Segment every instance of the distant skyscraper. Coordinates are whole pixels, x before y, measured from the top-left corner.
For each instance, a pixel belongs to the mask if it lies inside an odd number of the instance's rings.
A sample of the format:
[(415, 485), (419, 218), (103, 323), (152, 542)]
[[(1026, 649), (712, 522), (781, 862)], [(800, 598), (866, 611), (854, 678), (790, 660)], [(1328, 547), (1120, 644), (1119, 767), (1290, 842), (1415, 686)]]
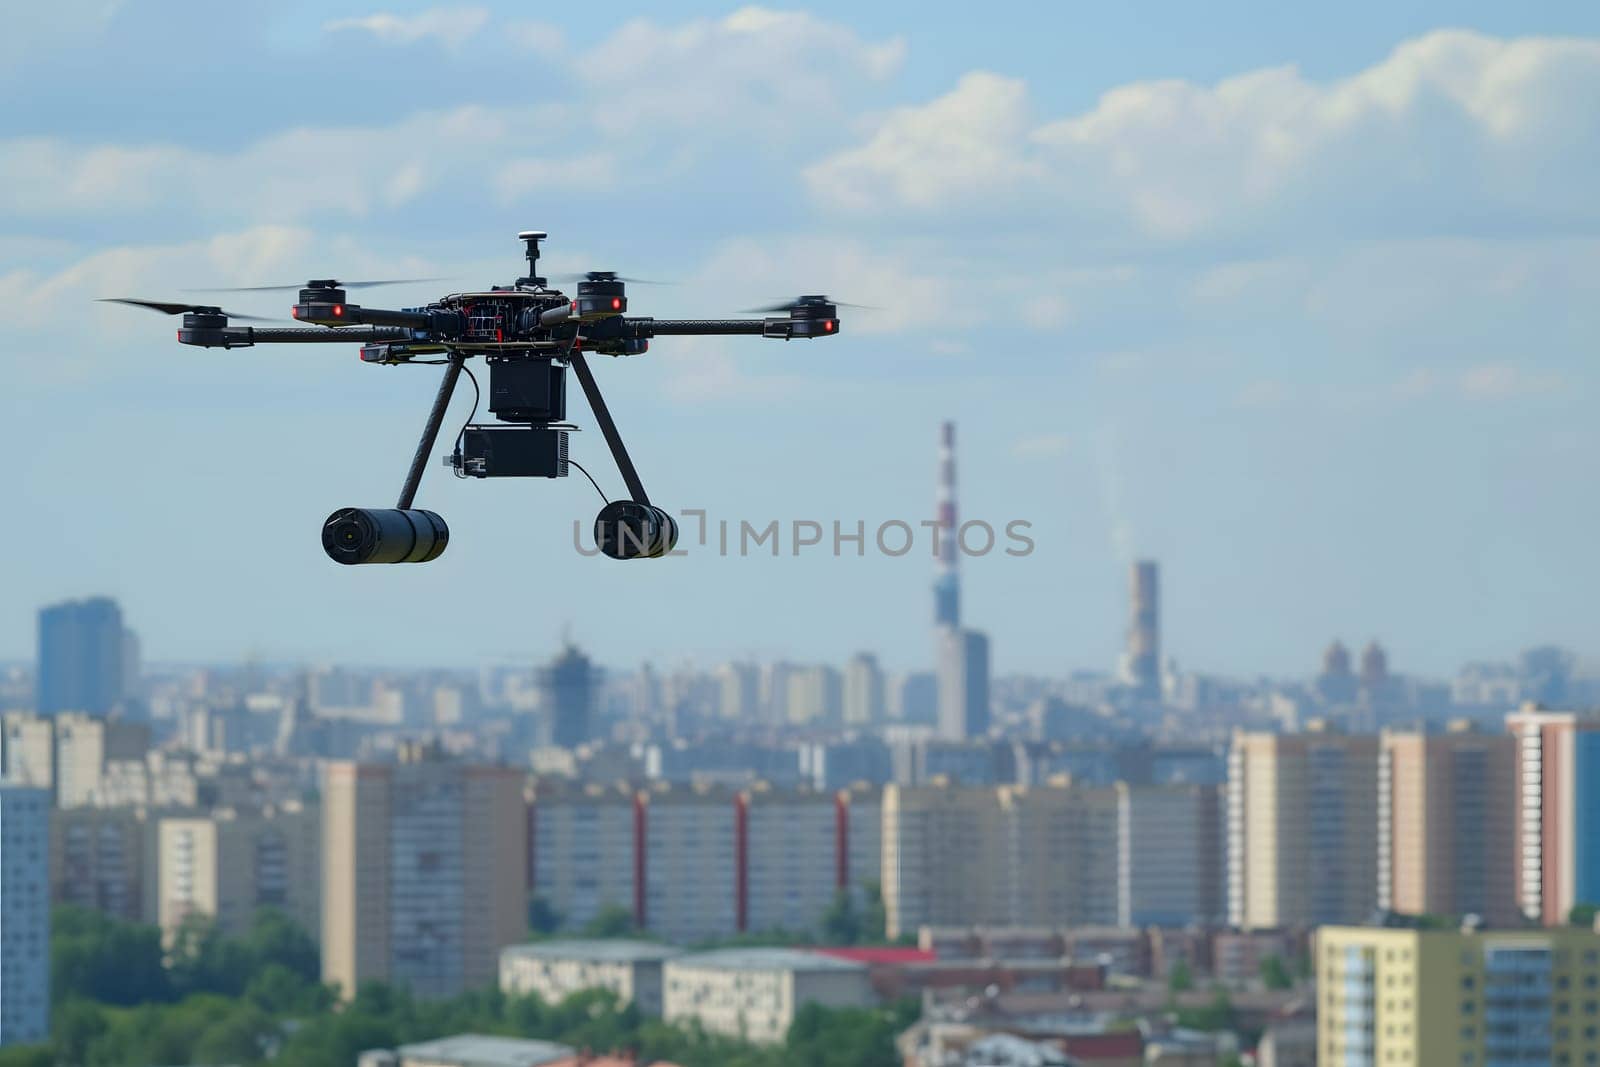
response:
[(348, 997), (369, 978), (404, 986), (420, 997), (448, 997), (495, 981), (499, 949), (525, 938), (527, 927), (528, 832), (522, 773), (510, 768), (456, 764), (439, 759), (433, 751), (407, 749), (398, 765), (327, 764), (322, 797), (322, 976)]
[(1506, 717), (1507, 729), (1517, 741), (1517, 776), (1522, 786), (1516, 794), (1516, 842), (1513, 854), (1518, 866), (1517, 886), (1520, 909), (1528, 919), (1550, 925), (1565, 923), (1574, 904), (1600, 902), (1600, 718), (1544, 709), (1529, 703)]
[(125, 658), (135, 643), (125, 629), (117, 602), (103, 597), (51, 605), (38, 612), (37, 711), (45, 716), (68, 710), (105, 714), (125, 697)]
[(951, 740), (985, 737), (989, 729), (990, 675), (990, 651), (988, 637), (978, 630), (942, 629), (938, 670), (938, 730), (940, 737)]
[(49, 876), (50, 796), (47, 790), (0, 784), (0, 1045), (39, 1043), (49, 1037), (49, 965), (50, 883)]
[(571, 749), (593, 738), (592, 718), (596, 701), (596, 677), (592, 661), (573, 645), (568, 644), (552, 663), (540, 672), (541, 707), (548, 723), (550, 744)]
[(1133, 564), (1131, 572), (1130, 601), (1130, 618), (1124, 667), (1125, 681), (1134, 688), (1141, 698), (1155, 700), (1161, 696), (1161, 673), (1159, 627), (1159, 570), (1156, 561), (1142, 560)]
[(960, 602), (957, 563), (958, 556), (955, 457), (954, 449), (955, 423), (947, 421), (942, 424), (939, 454), (939, 480), (937, 494), (937, 532), (938, 546), (935, 588), (935, 626), (953, 628), (960, 626)]
[(760, 674), (759, 666), (751, 663), (736, 662), (724, 664), (718, 671), (720, 689), (718, 705), (720, 717), (730, 720), (750, 722), (757, 713), (759, 704)]
[(885, 700), (884, 678), (876, 657), (868, 653), (859, 653), (850, 659), (845, 669), (843, 703), (843, 718), (846, 725), (865, 725), (879, 723), (884, 718)]
[(937, 722), (938, 695), (937, 676), (934, 672), (916, 671), (898, 676), (888, 691), (888, 711), (891, 718), (906, 723), (931, 725)]
[(1335, 640), (1324, 653), (1322, 670), (1316, 681), (1316, 689), (1324, 702), (1333, 705), (1345, 705), (1353, 702), (1358, 694), (1358, 680), (1352, 669), (1350, 653), (1342, 642)]

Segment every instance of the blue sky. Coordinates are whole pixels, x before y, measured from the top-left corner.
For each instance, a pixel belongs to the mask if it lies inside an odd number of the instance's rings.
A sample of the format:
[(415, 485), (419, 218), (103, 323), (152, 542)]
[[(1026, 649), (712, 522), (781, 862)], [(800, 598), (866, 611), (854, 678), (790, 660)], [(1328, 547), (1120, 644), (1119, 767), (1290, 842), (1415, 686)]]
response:
[[(1276, 5), (890, 4), (763, 8), (647, 3), (607, 21), (581, 9), (554, 21), (521, 5), (231, 5), (64, 0), (10, 19), (1, 51), (0, 284), (10, 331), (1, 345), (0, 446), (8, 460), (0, 506), (0, 657), (30, 655), (36, 605), (93, 591), (119, 595), (153, 658), (284, 658), (443, 663), (546, 654), (566, 626), (608, 663), (715, 661), (745, 654), (839, 661), (863, 647), (904, 668), (929, 659), (929, 558), (691, 558), (627, 566), (575, 555), (570, 532), (597, 504), (587, 483), (457, 482), (431, 467), (419, 500), (451, 521), (452, 549), (428, 567), (339, 569), (322, 557), (315, 532), (335, 506), (391, 504), (435, 383), (434, 370), (364, 367), (348, 347), (203, 352), (174, 346), (167, 321), (90, 299), (323, 276), (445, 275), (464, 287), (515, 277), (518, 228), (549, 229), (551, 269), (612, 268), (682, 284), (630, 294), (636, 313), (712, 315), (812, 290), (879, 307), (824, 344), (676, 339), (596, 370), (655, 499), (734, 520), (916, 521), (931, 514), (937, 422), (957, 419), (963, 514), (1034, 523), (1035, 553), (965, 561), (966, 618), (992, 633), (999, 671), (1110, 666), (1121, 639), (1126, 561), (1147, 554), (1164, 563), (1167, 649), (1185, 666), (1242, 673), (1308, 670), (1329, 638), (1384, 640), (1398, 669), (1432, 673), (1548, 640), (1596, 654), (1592, 394), (1600, 323), (1600, 10), (1591, 5), (1355, 4), (1317, 14)], [(582, 407), (575, 448), (612, 493), (621, 486)], [(242, 299), (237, 310), (282, 314), (281, 299)]]

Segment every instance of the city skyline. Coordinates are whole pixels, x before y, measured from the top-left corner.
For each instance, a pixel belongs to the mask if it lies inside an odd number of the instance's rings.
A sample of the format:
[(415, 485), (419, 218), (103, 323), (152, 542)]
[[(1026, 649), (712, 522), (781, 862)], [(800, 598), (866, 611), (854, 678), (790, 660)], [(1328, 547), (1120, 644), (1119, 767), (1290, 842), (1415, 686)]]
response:
[[(432, 477), (418, 500), (452, 523), (452, 550), (418, 574), (337, 574), (318, 553), (315, 528), (333, 507), (388, 502), (434, 382), (337, 353), (179, 352), (160, 322), (92, 299), (320, 276), (450, 275), (457, 285), (509, 280), (508, 256), (487, 251), (529, 225), (561, 237), (558, 270), (610, 267), (684, 282), (651, 298), (654, 313), (707, 314), (783, 298), (815, 278), (839, 298), (872, 305), (824, 347), (673, 342), (596, 369), (658, 503), (751, 522), (924, 520), (930, 516), (930, 443), (945, 418), (960, 424), (963, 516), (1033, 522), (1034, 553), (961, 561), (965, 616), (983, 621), (1000, 671), (1114, 662), (1123, 570), (1136, 557), (1163, 563), (1165, 645), (1182, 661), (1229, 673), (1289, 671), (1331, 634), (1379, 634), (1400, 662), (1425, 672), (1543, 642), (1596, 650), (1598, 576), (1581, 565), (1600, 505), (1582, 486), (1600, 437), (1586, 416), (1600, 259), (1592, 197), (1564, 177), (1593, 171), (1595, 129), (1584, 118), (1600, 78), (1600, 16), (1581, 5), (1421, 7), (1233, 18), (1164, 7), (1170, 40), (1124, 11), (1031, 12), (1028, 42), (986, 26), (821, 5), (806, 13), (690, 6), (619, 24), (542, 26), (501, 5), (450, 27), (398, 10), (391, 21), (235, 10), (186, 19), (181, 5), (141, 19), (118, 7), (18, 27), (0, 83), (25, 86), (33, 105), (0, 118), (0, 291), (13, 307), (0, 438), (33, 521), (7, 525), (0, 582), (25, 605), (101, 590), (142, 620), (152, 659), (272, 656), (462, 660), (542, 644), (569, 622), (632, 661), (726, 652), (751, 639), (795, 657), (839, 659), (864, 646), (900, 663), (926, 647), (927, 559), (694, 557), (635, 568), (576, 555), (570, 525), (592, 519), (594, 498), (584, 482), (485, 486)], [(233, 58), (210, 103), (235, 107), (230, 136), (174, 98), (160, 43), (179, 30), (194, 48)], [(519, 104), (531, 92), (555, 99), (589, 152)], [(0, 655), (25, 655), (28, 619), (0, 617)], [(431, 143), (439, 150), (396, 170), (381, 145)], [(326, 122), (303, 94), (364, 97)], [(970, 156), (925, 135), (938, 128), (970, 130)], [(290, 196), (308, 152), (327, 181)], [(482, 628), (416, 625), (417, 605)], [(440, 73), (424, 91), (396, 74), (422, 64)], [(205, 536), (224, 517), (252, 542)], [(576, 435), (574, 456), (594, 459), (598, 434)], [(694, 606), (692, 634), (663, 621)], [(266, 297), (236, 310), (283, 315)]]

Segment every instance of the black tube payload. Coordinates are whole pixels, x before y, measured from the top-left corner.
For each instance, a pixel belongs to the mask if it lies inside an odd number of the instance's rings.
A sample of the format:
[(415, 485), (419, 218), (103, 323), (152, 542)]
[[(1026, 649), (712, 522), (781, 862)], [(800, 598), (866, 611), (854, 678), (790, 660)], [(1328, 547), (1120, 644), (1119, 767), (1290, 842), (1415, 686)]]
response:
[(443, 553), (449, 541), (448, 527), (437, 513), (420, 509), (372, 509), (344, 508), (334, 512), (325, 522), (322, 533), (323, 546), (329, 557), (339, 563), (349, 565), (375, 563), (421, 563), (431, 561)]

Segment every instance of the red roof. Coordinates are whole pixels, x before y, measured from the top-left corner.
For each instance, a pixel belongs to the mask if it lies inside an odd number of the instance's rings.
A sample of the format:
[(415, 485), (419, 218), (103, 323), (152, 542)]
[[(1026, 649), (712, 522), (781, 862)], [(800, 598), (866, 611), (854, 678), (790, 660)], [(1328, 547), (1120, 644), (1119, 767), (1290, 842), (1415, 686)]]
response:
[(902, 965), (934, 962), (937, 958), (936, 953), (908, 947), (820, 947), (809, 950), (819, 954), (871, 965)]

